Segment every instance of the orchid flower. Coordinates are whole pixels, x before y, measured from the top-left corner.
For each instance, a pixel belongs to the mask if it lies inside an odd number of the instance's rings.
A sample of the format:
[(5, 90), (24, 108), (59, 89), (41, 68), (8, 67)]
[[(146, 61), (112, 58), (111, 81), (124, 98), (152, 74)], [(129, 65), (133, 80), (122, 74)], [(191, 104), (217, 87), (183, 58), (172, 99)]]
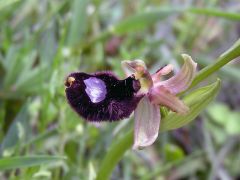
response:
[(168, 80), (162, 81), (162, 76), (166, 75), (172, 71), (174, 66), (168, 65), (160, 69), (155, 73), (151, 75), (148, 71), (145, 64), (142, 60), (126, 61), (122, 62), (123, 69), (128, 77), (122, 80), (118, 79), (112, 72), (98, 72), (91, 74), (80, 72), (71, 73), (66, 79), (65, 84), (66, 88), (65, 91), (68, 102), (73, 109), (78, 114), (84, 119), (93, 123), (105, 121), (112, 122), (127, 118), (134, 112), (135, 123), (134, 140), (133, 148), (135, 149), (151, 145), (157, 138), (160, 125), (161, 114), (160, 113), (160, 106), (165, 106), (176, 113), (184, 114), (188, 112), (188, 107), (175, 95), (187, 89), (191, 83), (195, 74), (197, 64), (192, 60), (190, 56), (184, 54), (183, 57), (185, 61), (181, 70), (174, 76)]
[(134, 112), (134, 140), (133, 149), (137, 149), (145, 147), (153, 144), (158, 136), (160, 125), (161, 116), (160, 111), (160, 106), (165, 106), (171, 110), (177, 113), (182, 114), (186, 114), (189, 109), (176, 95), (186, 90), (190, 85), (195, 75), (197, 64), (192, 59), (189, 55), (183, 54), (184, 64), (179, 72), (174, 76), (169, 79), (163, 81), (162, 76), (169, 74), (173, 70), (173, 66), (171, 64), (164, 67), (160, 69), (155, 73), (151, 75), (147, 69), (145, 64), (142, 60), (124, 61), (122, 62), (122, 66), (127, 76), (135, 75), (136, 80), (139, 80), (141, 88), (137, 93), (138, 96), (143, 95)]

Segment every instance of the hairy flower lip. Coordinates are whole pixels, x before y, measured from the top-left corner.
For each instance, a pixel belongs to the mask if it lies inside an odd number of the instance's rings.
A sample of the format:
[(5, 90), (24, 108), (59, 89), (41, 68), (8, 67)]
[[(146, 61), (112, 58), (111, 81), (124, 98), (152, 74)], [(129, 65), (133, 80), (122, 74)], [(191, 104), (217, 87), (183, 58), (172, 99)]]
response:
[[(83, 72), (75, 72), (70, 74), (66, 80), (67, 87), (65, 89), (66, 97), (69, 104), (75, 112), (89, 122), (97, 122), (106, 121), (111, 122), (121, 120), (129, 117), (136, 107), (142, 96), (138, 95), (138, 93), (140, 86), (139, 82), (132, 76), (126, 78), (121, 80), (110, 71), (105, 71), (101, 72), (97, 72), (92, 74), (88, 74)], [(69, 77), (74, 77), (74, 82), (73, 79)]]

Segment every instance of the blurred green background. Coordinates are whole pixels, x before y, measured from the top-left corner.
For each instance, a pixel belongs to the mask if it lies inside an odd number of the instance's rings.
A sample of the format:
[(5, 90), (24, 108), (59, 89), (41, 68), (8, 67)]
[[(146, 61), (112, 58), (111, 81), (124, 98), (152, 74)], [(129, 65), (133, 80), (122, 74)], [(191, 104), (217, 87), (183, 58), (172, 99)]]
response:
[[(70, 73), (76, 71), (83, 71), (89, 73), (104, 70), (111, 70), (120, 77), (125, 77), (121, 68), (121, 60), (132, 59), (140, 59), (144, 60), (152, 72), (165, 65), (170, 63), (174, 65), (177, 71), (182, 64), (181, 53), (189, 53), (198, 64), (198, 70), (213, 62), (218, 56), (226, 51), (240, 36), (240, 2), (236, 0), (173, 0), (169, 1), (145, 0), (132, 1), (128, 0), (69, 0), (0, 0), (0, 158), (20, 156), (31, 157), (26, 161), (17, 160), (4, 162), (11, 168), (0, 171), (0, 179), (94, 179), (103, 159), (107, 152), (111, 143), (126, 133), (129, 129), (133, 129), (133, 123), (132, 118), (115, 123), (103, 123), (98, 127), (86, 122), (76, 115), (66, 102), (64, 91), (64, 79)], [(129, 150), (114, 169), (111, 179), (218, 179), (225, 179), (240, 178), (240, 72), (240, 60), (235, 60), (206, 80), (202, 85), (214, 82), (218, 76), (222, 79), (221, 91), (215, 101), (202, 112), (193, 123), (177, 130), (161, 133), (155, 144), (141, 151)], [(39, 159), (30, 158), (38, 155)], [(17, 166), (22, 168), (10, 169)]]

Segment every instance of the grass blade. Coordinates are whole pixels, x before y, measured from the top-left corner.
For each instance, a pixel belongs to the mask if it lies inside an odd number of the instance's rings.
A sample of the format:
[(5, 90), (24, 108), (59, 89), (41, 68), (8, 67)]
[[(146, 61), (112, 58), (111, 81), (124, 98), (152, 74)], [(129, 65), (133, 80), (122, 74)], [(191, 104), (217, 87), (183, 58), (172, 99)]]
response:
[(130, 17), (124, 20), (112, 27), (112, 32), (118, 34), (123, 34), (128, 32), (128, 33), (133, 31), (140, 30), (144, 28), (148, 27), (153, 24), (154, 24), (160, 20), (164, 19), (165, 18), (178, 12), (184, 11), (182, 10), (184, 9), (165, 8), (161, 8), (161, 9), (150, 11), (140, 13)]
[[(131, 130), (123, 137), (120, 139), (110, 147), (108, 152), (106, 156), (104, 158), (101, 165), (99, 170), (97, 176), (96, 180), (104, 180), (109, 179), (110, 176), (116, 165), (121, 159), (127, 150), (132, 146), (133, 142), (133, 131)], [(120, 147), (122, 148), (119, 148)]]
[(225, 12), (222, 10), (220, 10), (212, 8), (189, 8), (188, 11), (189, 12), (196, 14), (198, 14), (210, 16), (221, 17), (226, 19), (239, 21), (240, 19), (240, 14), (236, 12), (235, 13), (233, 12)]
[(69, 45), (73, 45), (80, 42), (80, 41), (82, 37), (85, 32), (86, 28), (86, 22), (87, 14), (86, 10), (87, 8), (88, 0), (76, 0), (72, 3), (72, 7), (73, 15), (68, 36), (68, 43)]
[(240, 56), (240, 39), (231, 47), (215, 61), (213, 64), (209, 65), (201, 70), (196, 76), (193, 81), (190, 87), (190, 88), (195, 86), (202, 81), (225, 65), (229, 62)]
[(0, 159), (0, 170), (6, 170), (18, 168), (24, 168), (29, 167), (36, 166), (48, 163), (52, 163), (60, 160), (64, 160), (65, 158), (66, 157), (58, 156), (52, 156), (43, 155), (39, 156), (30, 156), (8, 157)]
[(27, 108), (27, 104), (25, 104), (21, 109), (17, 116), (9, 128), (1, 144), (0, 151), (0, 156), (8, 156), (12, 154), (15, 150), (19, 143), (25, 140), (28, 136), (29, 132), (28, 133), (29, 125), (28, 120), (29, 116)]
[(184, 99), (185, 104), (190, 108), (189, 112), (185, 115), (180, 115), (171, 111), (161, 122), (160, 131), (165, 131), (179, 128), (187, 124), (196, 118), (199, 114), (209, 103), (213, 101), (216, 96), (217, 95), (220, 88), (220, 80), (216, 80), (218, 81), (208, 86), (203, 87), (196, 90), (187, 95)]
[(10, 0), (6, 1), (2, 0), (1, 2), (0, 0), (0, 10), (1, 10), (21, 0)]

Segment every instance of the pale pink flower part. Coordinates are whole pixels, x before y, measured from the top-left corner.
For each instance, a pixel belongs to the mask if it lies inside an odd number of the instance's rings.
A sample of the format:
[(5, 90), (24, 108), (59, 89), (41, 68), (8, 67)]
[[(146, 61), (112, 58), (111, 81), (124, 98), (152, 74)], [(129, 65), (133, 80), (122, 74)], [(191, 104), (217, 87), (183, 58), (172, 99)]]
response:
[(184, 60), (184, 64), (181, 69), (177, 74), (165, 81), (161, 81), (162, 76), (166, 75), (173, 70), (173, 65), (168, 65), (162, 68), (152, 75), (148, 71), (144, 62), (140, 60), (126, 61), (122, 61), (122, 66), (127, 76), (134, 74), (135, 77), (140, 81), (141, 87), (139, 92), (144, 96), (139, 103), (134, 113), (135, 124), (134, 127), (134, 142), (133, 149), (137, 149), (145, 147), (150, 145), (154, 143), (158, 135), (159, 130), (160, 126), (160, 106), (166, 106), (171, 110), (177, 113), (182, 114), (186, 114), (189, 109), (176, 95), (186, 90), (190, 85), (196, 73), (197, 62), (196, 64), (189, 55), (181, 54)]
[[(134, 129), (135, 133), (134, 134), (134, 143), (133, 148), (135, 149), (139, 148), (139, 144), (140, 142), (142, 147), (143, 147), (151, 145), (156, 139), (158, 135), (154, 132), (158, 131), (157, 132), (159, 131), (160, 123), (160, 109), (158, 105), (152, 104), (147, 96), (144, 96), (139, 103), (137, 108), (134, 113), (134, 115), (135, 120)], [(148, 124), (148, 126), (144, 125)]]
[[(176, 94), (185, 91), (190, 85), (195, 75), (196, 71), (197, 63), (195, 63), (189, 55), (183, 54), (182, 55), (182, 56), (184, 60), (184, 64), (181, 69), (176, 75), (169, 79), (165, 81), (161, 81), (157, 82), (154, 84), (156, 87), (163, 86), (167, 89), (173, 94)], [(164, 72), (164, 67), (163, 70)]]

